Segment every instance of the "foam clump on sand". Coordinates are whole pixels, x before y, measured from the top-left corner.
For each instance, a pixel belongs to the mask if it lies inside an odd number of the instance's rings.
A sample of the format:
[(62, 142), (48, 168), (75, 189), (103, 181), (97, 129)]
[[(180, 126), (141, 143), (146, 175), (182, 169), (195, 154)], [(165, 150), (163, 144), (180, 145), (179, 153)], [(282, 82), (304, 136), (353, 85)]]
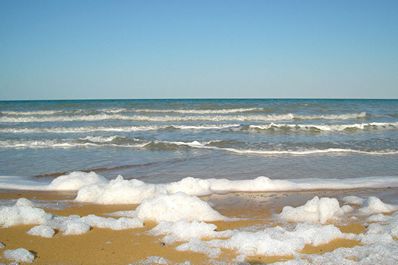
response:
[(398, 206), (389, 204), (382, 202), (379, 198), (375, 197), (369, 197), (367, 200), (365, 207), (359, 209), (359, 210), (361, 213), (371, 215), (369, 214), (388, 213), (398, 210)]
[(0, 242), (0, 249), (5, 247), (4, 243)]
[(149, 233), (156, 236), (161, 235), (165, 235), (163, 242), (167, 244), (173, 243), (177, 241), (188, 241), (195, 238), (212, 238), (227, 237), (231, 235), (232, 231), (216, 232), (217, 226), (213, 224), (209, 224), (202, 222), (195, 221), (191, 222), (183, 221), (172, 222), (168, 222), (162, 221), (155, 227)]
[(170, 195), (161, 195), (144, 201), (136, 208), (136, 216), (142, 220), (164, 221), (175, 222), (180, 220), (193, 221), (206, 221), (225, 220), (226, 218), (210, 207), (208, 203), (196, 197), (188, 195), (184, 193), (178, 193)]
[(106, 178), (97, 174), (94, 172), (87, 173), (85, 172), (76, 171), (69, 174), (60, 176), (51, 181), (52, 182), (48, 185), (47, 189), (52, 190), (78, 190), (85, 186), (96, 184), (105, 183), (107, 182)]
[(24, 198), (20, 198), (22, 199), (18, 199), (14, 206), (4, 206), (0, 207), (0, 227), (8, 227), (16, 225), (39, 224), (44, 224), (47, 220), (51, 219), (52, 215), (47, 213), (43, 209), (33, 207), (33, 203)]
[(36, 226), (30, 229), (27, 233), (31, 235), (38, 236), (46, 238), (51, 238), (53, 237), (55, 233), (54, 228), (53, 230), (50, 226), (44, 225), (38, 225), (40, 226)]
[(93, 172), (88, 173), (82, 172), (74, 172), (56, 178), (47, 186), (40, 185), (41, 189), (52, 190), (77, 190), (77, 195), (76, 200), (82, 202), (87, 202), (101, 204), (140, 204), (143, 200), (163, 194), (173, 194), (181, 192), (194, 196), (203, 196), (217, 193), (236, 192), (292, 191), (323, 189), (344, 189), (374, 187), (398, 187), (398, 180), (395, 178), (388, 178), (386, 177), (382, 179), (373, 177), (349, 179), (291, 179), (287, 180), (277, 179), (272, 179), (262, 176), (253, 179), (241, 180), (217, 179), (203, 179), (188, 177), (175, 182), (164, 184), (151, 184), (135, 179), (126, 180), (121, 176), (116, 177), (115, 179), (109, 180)]
[(89, 231), (91, 227), (100, 228), (105, 228), (113, 230), (119, 230), (130, 229), (134, 228), (143, 227), (142, 221), (135, 218), (120, 218), (102, 217), (94, 215), (90, 215), (82, 217), (76, 215), (72, 215), (67, 217), (59, 216), (55, 217), (50, 221), (48, 223), (49, 226), (60, 231), (65, 235), (78, 235), (83, 234)]
[(150, 256), (143, 260), (142, 260), (132, 264), (130, 265), (150, 265), (154, 264), (163, 265), (169, 264), (168, 260), (162, 257), (156, 256)]
[(100, 183), (89, 185), (79, 189), (77, 196), (75, 200), (82, 202), (91, 202), (101, 204), (134, 204), (141, 203), (143, 200), (151, 197), (158, 193), (159, 188), (153, 184), (147, 184), (139, 180), (134, 179), (130, 180), (125, 180), (122, 176), (118, 176), (118, 177), (106, 183)]
[(365, 200), (363, 198), (356, 196), (347, 196), (342, 199), (344, 203), (350, 204), (353, 205), (361, 205), (363, 204)]
[(187, 243), (181, 245), (176, 249), (183, 250), (189, 250), (204, 253), (215, 253), (213, 249), (218, 249), (223, 248), (237, 251), (240, 255), (247, 256), (263, 255), (264, 256), (274, 256), (293, 255), (304, 248), (307, 244), (315, 246), (327, 243), (335, 239), (348, 237), (349, 235), (344, 234), (336, 227), (332, 225), (306, 224), (299, 224), (291, 231), (281, 227), (266, 228), (263, 230), (253, 232), (251, 231), (234, 231), (229, 239), (216, 239), (208, 241), (200, 241), (196, 239), (192, 240)]
[(143, 222), (140, 220), (136, 218), (128, 218), (122, 217), (117, 219), (109, 217), (102, 217), (94, 215), (87, 215), (89, 216), (82, 217), (81, 220), (85, 223), (93, 227), (100, 228), (105, 228), (113, 230), (120, 230), (136, 228), (143, 227)]
[(23, 248), (17, 248), (19, 249), (11, 250), (5, 250), (4, 253), (4, 257), (7, 259), (12, 260), (18, 262), (32, 263), (34, 261), (35, 257), (31, 252)]
[(49, 225), (54, 228), (60, 231), (65, 235), (78, 235), (83, 234), (89, 231), (91, 227), (87, 224), (81, 220), (80, 216), (74, 215), (70, 215), (72, 216), (64, 217), (60, 217), (62, 216), (55, 217)]
[(280, 218), (290, 222), (301, 222), (318, 223), (325, 224), (328, 220), (332, 220), (337, 218), (343, 215), (344, 213), (352, 210), (351, 206), (350, 208), (344, 207), (345, 208), (340, 207), (338, 200), (334, 198), (326, 198), (328, 197), (320, 198), (316, 195), (314, 198), (308, 201), (303, 205), (295, 208), (290, 206), (285, 206), (279, 216)]
[(204, 254), (210, 257), (210, 258), (214, 258), (218, 257), (221, 253), (221, 249), (217, 247), (213, 247), (209, 245), (207, 241), (203, 241), (197, 238), (193, 238), (188, 242), (177, 246), (176, 250), (181, 251), (190, 251)]

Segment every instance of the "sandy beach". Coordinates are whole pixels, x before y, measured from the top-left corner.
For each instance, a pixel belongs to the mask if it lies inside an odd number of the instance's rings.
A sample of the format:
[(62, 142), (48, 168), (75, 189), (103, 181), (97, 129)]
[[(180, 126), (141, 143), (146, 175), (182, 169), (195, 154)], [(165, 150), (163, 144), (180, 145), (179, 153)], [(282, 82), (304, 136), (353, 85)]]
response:
[[(218, 257), (210, 259), (206, 254), (189, 251), (176, 251), (177, 243), (167, 244), (162, 241), (162, 236), (153, 236), (148, 232), (156, 226), (156, 222), (146, 221), (143, 228), (129, 229), (117, 231), (109, 229), (92, 228), (86, 233), (79, 235), (63, 235), (58, 232), (51, 238), (28, 235), (27, 231), (34, 225), (18, 225), (6, 228), (0, 228), (0, 240), (6, 247), (2, 250), (23, 247), (35, 255), (34, 264), (150, 264), (155, 261), (147, 261), (148, 257), (155, 256), (164, 258), (171, 264), (178, 264), (188, 261), (192, 264), (209, 264), (216, 261), (228, 263), (234, 260), (239, 255), (236, 251), (224, 249)], [(340, 197), (348, 195), (368, 195), (383, 194), (390, 195), (398, 193), (398, 189), (383, 189), (379, 190), (321, 191), (299, 192), (261, 193), (232, 193), (221, 195), (213, 195), (200, 198), (208, 202), (216, 210), (224, 216), (239, 218), (238, 220), (207, 222), (217, 225), (217, 231), (254, 227), (283, 225), (274, 216), (280, 213), (283, 207), (290, 205), (294, 206), (303, 204), (309, 199), (316, 195), (335, 197)], [(72, 200), (76, 194), (72, 192), (44, 192), (3, 190), (0, 193), (0, 200), (7, 201), (22, 197), (42, 203), (48, 203), (49, 208), (42, 208), (47, 212), (59, 216), (77, 215), (82, 216), (93, 214), (106, 217), (111, 213), (118, 211), (133, 210), (138, 205), (102, 205), (86, 203), (77, 203)], [(315, 246), (308, 244), (299, 252), (303, 254), (321, 254), (334, 251), (339, 248), (350, 248), (361, 245), (361, 242), (355, 239), (335, 239), (327, 243)], [(366, 232), (367, 223), (363, 220), (358, 219), (342, 222), (334, 222), (341, 232), (346, 233), (360, 234)], [(266, 264), (294, 259), (292, 255), (257, 255), (245, 257), (246, 262), (253, 264)], [(62, 202), (63, 206), (59, 209), (53, 209), (57, 202)], [(0, 262), (6, 263), (10, 261), (1, 256)]]

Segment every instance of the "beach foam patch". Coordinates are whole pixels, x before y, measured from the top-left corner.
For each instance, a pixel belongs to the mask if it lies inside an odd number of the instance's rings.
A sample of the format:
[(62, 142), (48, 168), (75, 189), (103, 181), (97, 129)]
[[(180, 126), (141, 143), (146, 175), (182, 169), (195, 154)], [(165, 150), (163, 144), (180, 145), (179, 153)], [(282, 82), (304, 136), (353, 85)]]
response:
[(162, 239), (164, 243), (169, 244), (179, 241), (188, 241), (195, 238), (200, 238), (198, 239), (207, 238), (211, 238), (228, 237), (232, 235), (232, 231), (228, 230), (229, 231), (216, 232), (217, 226), (213, 224), (208, 224), (204, 222), (193, 221), (191, 222), (186, 221), (168, 222), (162, 221), (155, 227), (149, 233), (156, 236), (162, 235), (166, 235)]
[(47, 213), (42, 209), (33, 207), (33, 204), (27, 199), (22, 198), (18, 200), (14, 206), (4, 206), (0, 207), (0, 227), (8, 227), (17, 225), (38, 224), (44, 224), (47, 220), (51, 219), (52, 215)]
[(36, 226), (30, 229), (30, 230), (26, 233), (34, 236), (38, 236), (46, 238), (51, 238), (53, 237), (55, 233), (54, 228), (53, 230), (50, 226), (44, 225), (38, 225), (40, 226)]
[(26, 249), (22, 248), (17, 248), (19, 249), (11, 250), (5, 250), (4, 253), (4, 257), (7, 259), (12, 260), (18, 262), (32, 263), (34, 261), (35, 257), (31, 252)]
[(150, 199), (145, 200), (137, 207), (136, 212), (137, 217), (143, 220), (151, 220), (159, 222), (164, 221), (174, 222), (182, 220), (189, 221), (210, 221), (223, 220), (228, 219), (210, 207), (208, 203), (196, 197), (188, 195), (184, 193), (175, 193), (177, 194), (165, 195), (160, 195)]
[(98, 183), (81, 188), (78, 192), (76, 199), (76, 201), (85, 202), (92, 202), (100, 204), (136, 204), (142, 202), (144, 199), (152, 197), (157, 194), (162, 192), (159, 186), (152, 184), (147, 184), (137, 179), (125, 180), (121, 175), (116, 178), (106, 183)]
[(49, 191), (50, 190), (78, 190), (85, 186), (90, 185), (102, 183), (106, 183), (107, 181), (105, 178), (99, 175), (94, 172), (89, 172), (89, 173), (77, 171), (66, 175), (60, 176), (51, 181), (51, 182), (48, 186)]
[(337, 199), (324, 197), (325, 198), (320, 198), (316, 195), (314, 198), (308, 201), (303, 205), (295, 208), (290, 206), (285, 206), (279, 216), (282, 219), (291, 222), (301, 222), (318, 223), (325, 224), (328, 220), (332, 220), (337, 218), (343, 215), (345, 211), (341, 208)]
[(363, 204), (365, 200), (363, 198), (356, 196), (346, 196), (342, 198), (343, 202), (348, 204), (355, 205), (361, 205)]
[(365, 207), (359, 209), (360, 213), (371, 215), (369, 214), (385, 213), (389, 213), (398, 210), (398, 206), (396, 205), (389, 204), (385, 203), (378, 198), (373, 196), (372, 196), (367, 199), (367, 201)]
[(200, 246), (206, 246), (207, 248), (226, 249), (236, 250), (240, 255), (247, 256), (254, 256), (258, 255), (265, 256), (276, 256), (293, 255), (304, 248), (307, 244), (315, 246), (327, 243), (338, 238), (345, 238), (351, 236), (342, 233), (338, 228), (332, 225), (308, 224), (297, 224), (292, 230), (288, 230), (279, 226), (276, 227), (266, 228), (260, 231), (234, 231), (231, 237), (227, 239), (216, 239), (208, 241), (201, 241), (200, 243), (196, 240), (184, 244), (182, 248), (193, 251)]

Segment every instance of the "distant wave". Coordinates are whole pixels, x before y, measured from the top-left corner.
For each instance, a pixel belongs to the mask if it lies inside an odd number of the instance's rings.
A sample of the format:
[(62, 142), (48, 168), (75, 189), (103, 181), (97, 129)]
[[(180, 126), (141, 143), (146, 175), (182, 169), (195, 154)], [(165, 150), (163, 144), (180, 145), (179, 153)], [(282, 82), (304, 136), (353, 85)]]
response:
[(352, 132), (364, 130), (369, 130), (398, 129), (398, 122), (373, 122), (369, 123), (336, 124), (298, 124), (276, 123), (248, 125), (234, 124), (213, 124), (191, 125), (177, 125), (173, 124), (167, 125), (153, 125), (131, 126), (105, 127), (101, 126), (67, 127), (41, 127), (13, 128), (0, 128), (0, 133), (78, 133), (101, 132), (126, 132), (149, 131), (172, 130), (223, 130), (257, 132), (266, 131), (299, 132)]
[(336, 120), (359, 119), (363, 119), (367, 117), (367, 115), (364, 111), (360, 113), (351, 113), (335, 115), (302, 115), (289, 113), (285, 114), (254, 115), (211, 115), (183, 116), (172, 116), (168, 115), (162, 116), (157, 116), (135, 115), (131, 116), (118, 114), (104, 114), (86, 115), (64, 116), (36, 116), (10, 117), (4, 116), (0, 117), (0, 122), (10, 122), (14, 123), (29, 122), (55, 122), (59, 121), (63, 122), (72, 121), (90, 121), (113, 120), (120, 120), (156, 122), (188, 121), (267, 121), (292, 120)]
[(398, 122), (387, 123), (377, 122), (370, 123), (366, 123), (344, 124), (332, 124), (328, 125), (324, 124), (278, 124), (272, 123), (264, 125), (252, 125), (244, 126), (244, 129), (249, 130), (274, 130), (297, 131), (323, 131), (327, 132), (330, 131), (348, 131), (359, 130), (382, 129), (393, 129), (398, 128)]
[[(301, 155), (322, 154), (326, 154), (333, 153), (337, 154), (352, 153), (374, 155), (391, 155), (398, 154), (398, 150), (380, 150), (376, 151), (374, 150), (370, 151), (346, 148), (333, 148), (317, 149), (313, 148), (311, 149), (289, 150), (262, 150), (244, 149), (240, 149), (225, 147), (219, 143), (221, 141), (211, 141), (203, 143), (196, 141), (190, 142), (168, 141), (153, 141), (143, 146), (143, 147), (152, 149), (165, 150), (173, 150), (179, 146), (195, 148), (204, 149), (208, 149), (226, 151), (241, 154), (271, 155)], [(222, 147), (218, 147), (221, 145)]]
[(96, 127), (92, 126), (82, 127), (49, 127), (43, 128), (39, 127), (35, 128), (0, 128), (0, 132), (7, 133), (76, 133), (99, 132), (126, 132), (145, 131), (168, 130), (212, 130), (232, 128), (239, 128), (240, 124), (209, 124), (205, 125), (163, 125), (141, 126), (131, 126), (109, 127)]
[(220, 109), (151, 109), (117, 108), (110, 108), (108, 109), (98, 109), (94, 110), (90, 109), (63, 110), (45, 110), (23, 111), (1, 111), (0, 114), (4, 115), (19, 116), (32, 116), (55, 115), (62, 114), (66, 115), (87, 114), (113, 114), (126, 112), (127, 113), (169, 113), (192, 114), (229, 114), (233, 113), (256, 112), (260, 112), (265, 110), (262, 108), (242, 108)]
[(83, 138), (73, 139), (51, 140), (0, 140), (0, 148), (11, 148), (15, 149), (22, 148), (64, 148), (87, 147), (108, 147), (139, 148), (160, 151), (171, 151), (189, 149), (203, 149), (230, 152), (238, 154), (269, 155), (301, 155), (324, 154), (336, 154), (334, 155), (344, 154), (384, 155), (393, 155), (398, 154), (398, 150), (385, 149), (377, 150), (369, 150), (346, 148), (324, 148), (320, 149), (316, 147), (288, 149), (271, 149), (267, 150), (259, 149), (243, 149), (232, 147), (233, 145), (238, 146), (243, 143), (231, 141), (210, 141), (204, 142), (194, 141), (190, 142), (178, 141), (147, 141), (139, 139), (117, 136), (88, 136)]

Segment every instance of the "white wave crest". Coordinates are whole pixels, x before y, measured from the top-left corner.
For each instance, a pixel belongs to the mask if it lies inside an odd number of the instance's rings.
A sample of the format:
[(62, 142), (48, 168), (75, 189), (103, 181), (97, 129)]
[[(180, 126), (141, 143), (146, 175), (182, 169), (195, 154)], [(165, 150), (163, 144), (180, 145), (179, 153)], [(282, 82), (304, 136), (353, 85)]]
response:
[(57, 122), (80, 121), (90, 121), (113, 120), (126, 120), (131, 121), (154, 122), (191, 121), (268, 121), (291, 120), (297, 119), (304, 120), (324, 119), (329, 120), (338, 120), (355, 119), (366, 118), (366, 112), (362, 112), (360, 113), (333, 115), (328, 115), (310, 116), (294, 114), (290, 113), (284, 114), (254, 115), (208, 115), (186, 116), (172, 116), (168, 115), (162, 116), (155, 116), (135, 115), (131, 116), (118, 114), (105, 114), (85, 115), (63, 116), (48, 116), (38, 117), (34, 116), (18, 117), (0, 117), (0, 122), (6, 123), (41, 122)]
[[(133, 138), (126, 138), (118, 136), (88, 136), (83, 138), (75, 139), (49, 140), (0, 140), (0, 148), (13, 148), (17, 149), (30, 148), (34, 149), (45, 148), (64, 148), (87, 147), (108, 147), (135, 148), (156, 148), (158, 146), (160, 150), (170, 150), (169, 146), (184, 146), (192, 148), (222, 151), (245, 155), (263, 155), (267, 156), (290, 155), (294, 155), (301, 156), (317, 154), (322, 155), (322, 154), (326, 155), (330, 154), (337, 155), (353, 154), (374, 155), (394, 155), (398, 154), (398, 150), (392, 150), (388, 149), (382, 150), (363, 150), (347, 148), (304, 149), (294, 150), (272, 150), (250, 149), (241, 149), (225, 147), (219, 147), (211, 145), (220, 141), (210, 141), (204, 142), (194, 141), (190, 142), (176, 141), (144, 141)], [(119, 137), (122, 141), (118, 143), (113, 141)]]
[[(116, 187), (120, 189), (132, 189), (137, 196), (134, 200), (138, 202), (146, 198), (155, 194), (173, 194), (183, 192), (188, 195), (201, 196), (218, 193), (235, 192), (285, 191), (342, 189), (398, 187), (398, 180), (397, 176), (383, 176), (352, 178), (336, 179), (304, 178), (291, 179), (287, 180), (281, 179), (272, 179), (262, 176), (252, 179), (239, 180), (219, 179), (203, 179), (188, 177), (176, 182), (172, 182), (164, 184), (150, 184), (137, 179), (127, 180), (120, 176), (115, 179), (109, 181), (102, 177), (94, 178), (95, 173), (75, 172), (70, 173), (70, 174), (58, 177), (46, 184), (41, 181), (25, 177), (0, 176), (0, 188), (12, 189), (43, 190), (71, 190), (71, 186), (79, 190), (91, 185), (99, 185), (98, 188), (104, 189), (113, 188), (111, 190), (116, 196), (121, 193)], [(93, 182), (93, 179), (98, 179), (98, 183)], [(74, 185), (73, 182), (78, 182), (78, 185)], [(51, 185), (51, 183), (57, 183), (57, 185)], [(83, 184), (86, 179), (87, 183)], [(141, 194), (142, 198), (137, 195)]]
[(262, 125), (249, 125), (250, 130), (251, 129), (263, 130), (278, 129), (301, 130), (306, 131), (310, 130), (327, 131), (337, 131), (356, 130), (379, 129), (393, 129), (398, 128), (398, 122), (387, 123), (381, 122), (373, 122), (371, 123), (366, 123), (344, 124), (279, 124), (273, 123)]
[(33, 128), (0, 128), (0, 132), (7, 133), (76, 133), (99, 132), (124, 132), (147, 131), (152, 131), (169, 129), (192, 130), (212, 130), (232, 128), (239, 127), (241, 124), (205, 124), (203, 125), (169, 125), (135, 126), (107, 127), (96, 127), (92, 126), (82, 127), (49, 127), (45, 128), (41, 127)]

